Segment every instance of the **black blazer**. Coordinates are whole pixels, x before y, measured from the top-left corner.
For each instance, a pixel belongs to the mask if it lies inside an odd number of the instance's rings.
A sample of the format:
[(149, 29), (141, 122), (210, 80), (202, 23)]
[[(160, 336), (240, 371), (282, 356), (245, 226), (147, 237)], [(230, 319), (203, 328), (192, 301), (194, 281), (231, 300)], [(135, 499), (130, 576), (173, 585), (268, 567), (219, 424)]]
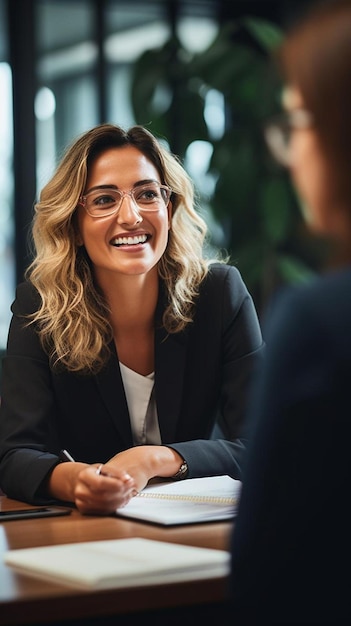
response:
[[(155, 393), (162, 442), (175, 448), (188, 461), (189, 477), (226, 474), (239, 478), (245, 445), (244, 419), (248, 385), (254, 369), (261, 360), (264, 346), (254, 305), (237, 269), (230, 266), (215, 264), (202, 285), (194, 320), (184, 332), (167, 336), (161, 327), (155, 331)], [(111, 344), (111, 357), (105, 369), (95, 376), (53, 371), (41, 346), (34, 328), (25, 326), (22, 316), (38, 307), (37, 294), (29, 283), (18, 286), (10, 328), (7, 354), (3, 362), (2, 404), (0, 410), (0, 486), (8, 496), (32, 502), (42, 501), (38, 490), (45, 477), (58, 462), (60, 448), (67, 448), (76, 460), (88, 462), (105, 462), (117, 453), (133, 445), (129, 414), (115, 346)], [(216, 420), (225, 435), (222, 440), (210, 440)], [(162, 296), (160, 296), (158, 316), (162, 315)]]
[(351, 623), (350, 592), (351, 534), (350, 494), (351, 472), (351, 268), (316, 280), (313, 284), (292, 290), (278, 300), (269, 315), (265, 329), (267, 348), (263, 374), (254, 390), (251, 416), (254, 432), (249, 445), (238, 517), (235, 522), (232, 547), (232, 572), (230, 592), (233, 620), (239, 624), (298, 623), (302, 622)]

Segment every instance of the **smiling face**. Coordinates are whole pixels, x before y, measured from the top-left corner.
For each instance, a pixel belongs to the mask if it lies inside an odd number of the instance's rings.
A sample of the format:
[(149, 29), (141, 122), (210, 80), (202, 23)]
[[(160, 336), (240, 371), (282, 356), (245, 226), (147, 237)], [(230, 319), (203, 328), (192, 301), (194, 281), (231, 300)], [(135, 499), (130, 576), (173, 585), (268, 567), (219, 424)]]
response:
[[(139, 209), (130, 194), (125, 194), (117, 212), (106, 217), (92, 217), (81, 204), (78, 209), (78, 244), (83, 245), (94, 267), (94, 273), (98, 282), (103, 282), (112, 275), (141, 275), (157, 269), (157, 264), (166, 249), (171, 218), (171, 203), (161, 202), (156, 209), (148, 212)], [(91, 165), (84, 193), (86, 195), (95, 188), (103, 186), (128, 192), (142, 182), (157, 181), (161, 183), (159, 173), (151, 161), (135, 147), (128, 145), (121, 147), (111, 147), (100, 153)]]

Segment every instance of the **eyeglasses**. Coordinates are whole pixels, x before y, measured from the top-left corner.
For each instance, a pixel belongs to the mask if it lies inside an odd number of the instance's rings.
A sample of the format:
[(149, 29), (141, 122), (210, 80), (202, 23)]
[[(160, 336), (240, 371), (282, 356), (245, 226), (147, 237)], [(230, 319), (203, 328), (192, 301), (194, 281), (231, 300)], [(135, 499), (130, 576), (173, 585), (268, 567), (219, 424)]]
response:
[(313, 117), (311, 113), (304, 109), (300, 109), (296, 108), (272, 119), (264, 128), (264, 133), (267, 145), (276, 161), (285, 167), (289, 167), (291, 163), (291, 153), (290, 149), (292, 132), (296, 130), (309, 128), (313, 126)]
[(128, 195), (132, 199), (138, 210), (149, 212), (156, 211), (166, 206), (170, 199), (172, 191), (168, 186), (162, 185), (156, 181), (152, 181), (148, 183), (137, 185), (128, 191), (124, 191), (107, 187), (103, 187), (95, 189), (80, 197), (79, 203), (84, 207), (90, 216), (100, 218), (112, 215), (118, 211), (124, 198)]

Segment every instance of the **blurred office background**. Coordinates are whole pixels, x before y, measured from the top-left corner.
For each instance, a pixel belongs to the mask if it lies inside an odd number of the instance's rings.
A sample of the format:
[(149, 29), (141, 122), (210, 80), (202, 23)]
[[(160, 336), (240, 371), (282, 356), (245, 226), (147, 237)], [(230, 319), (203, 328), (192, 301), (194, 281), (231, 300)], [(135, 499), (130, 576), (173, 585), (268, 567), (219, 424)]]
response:
[(270, 53), (288, 26), (314, 1), (282, 0), (271, 1), (223, 0), (0, 0), (0, 294), (0, 350), (4, 350), (16, 282), (20, 281), (30, 258), (28, 235), (35, 200), (41, 188), (49, 178), (64, 147), (91, 126), (107, 121), (127, 127), (136, 123), (145, 124), (180, 156), (197, 186), (200, 209), (209, 223), (211, 236), (209, 245), (226, 249), (243, 274), (260, 310), (271, 292), (280, 281), (304, 279), (316, 264), (316, 254), (301, 222), (298, 207), (285, 173), (276, 166), (265, 151), (261, 128), (265, 119), (279, 109), (279, 82), (270, 68)]

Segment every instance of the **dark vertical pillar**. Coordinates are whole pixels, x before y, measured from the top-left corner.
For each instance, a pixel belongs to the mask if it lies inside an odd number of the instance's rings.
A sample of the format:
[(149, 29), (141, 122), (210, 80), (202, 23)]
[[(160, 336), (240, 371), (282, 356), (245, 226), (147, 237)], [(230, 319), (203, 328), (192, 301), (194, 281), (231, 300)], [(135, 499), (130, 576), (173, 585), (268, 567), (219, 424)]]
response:
[(98, 48), (97, 77), (98, 98), (99, 110), (99, 122), (104, 123), (108, 121), (107, 116), (107, 69), (104, 54), (105, 26), (105, 4), (106, 6), (105, 0), (95, 0), (95, 25), (96, 23), (95, 35)]
[(36, 91), (35, 70), (35, 42), (34, 29), (35, 23), (34, 10), (35, 0), (7, 0), (7, 7), (9, 42), (9, 59), (12, 71), (13, 91), (14, 150), (14, 195), (16, 280), (22, 280), (24, 271), (29, 262), (30, 258), (28, 243), (28, 234), (33, 212), (33, 205), (36, 193), (36, 159), (34, 100)]
[(171, 115), (171, 133), (168, 139), (173, 152), (180, 155), (182, 154), (182, 147), (179, 142), (180, 132), (182, 122), (181, 115), (182, 108), (181, 104), (182, 90), (182, 78), (179, 71), (178, 62), (178, 40), (176, 32), (177, 25), (179, 14), (179, 4), (178, 0), (169, 0), (167, 5), (168, 15), (168, 20), (170, 25), (173, 45), (168, 71), (171, 84), (171, 88), (173, 92), (173, 98), (170, 111)]

